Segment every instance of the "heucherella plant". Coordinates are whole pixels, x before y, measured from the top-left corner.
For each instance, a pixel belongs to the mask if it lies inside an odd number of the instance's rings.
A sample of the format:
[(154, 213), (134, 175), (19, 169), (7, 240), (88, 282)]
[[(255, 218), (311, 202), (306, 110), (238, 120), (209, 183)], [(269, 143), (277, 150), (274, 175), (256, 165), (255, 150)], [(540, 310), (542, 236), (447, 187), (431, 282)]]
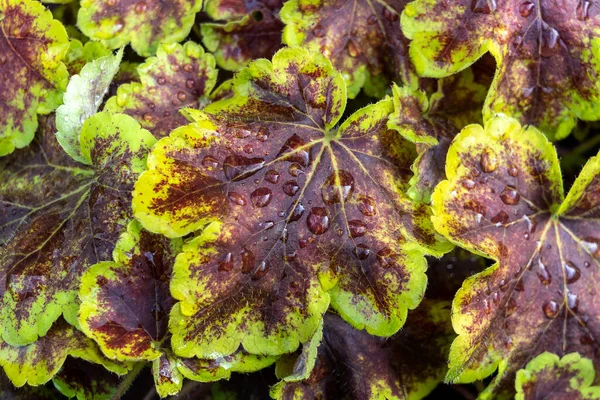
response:
[(595, 1), (429, 0), (354, 1), (322, 0), (45, 0), (0, 0), (0, 399), (294, 399), (416, 400), (427, 399), (600, 399), (600, 302), (600, 194), (599, 69), (600, 7)]

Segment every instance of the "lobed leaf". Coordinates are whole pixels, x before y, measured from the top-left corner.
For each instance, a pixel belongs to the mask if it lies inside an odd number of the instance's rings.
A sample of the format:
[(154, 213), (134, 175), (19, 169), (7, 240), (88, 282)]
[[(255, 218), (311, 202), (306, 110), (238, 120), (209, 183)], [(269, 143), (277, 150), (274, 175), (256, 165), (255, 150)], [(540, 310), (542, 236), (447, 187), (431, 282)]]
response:
[(333, 1), (316, 0), (291, 0), (286, 2), (281, 12), (281, 18), (286, 25), (283, 35), (284, 42), (291, 46), (305, 46), (312, 51), (320, 52), (330, 59), (333, 65), (342, 73), (348, 84), (348, 98), (355, 98), (363, 86), (368, 95), (381, 98), (389, 87), (389, 81), (396, 81), (413, 88), (418, 87), (418, 80), (413, 66), (408, 55), (408, 41), (401, 32), (399, 17), (407, 2), (406, 0), (394, 0), (374, 2), (367, 0), (360, 0), (349, 2), (337, 0)]
[(170, 313), (174, 352), (183, 357), (213, 358), (235, 352), (240, 345), (251, 354), (276, 355), (291, 352), (312, 336), (331, 300), (332, 306), (357, 328), (388, 337), (403, 325), (407, 310), (417, 306), (425, 289), (425, 252), (443, 254), (449, 246), (438, 241), (429, 224), (429, 215), (426, 206), (415, 206), (402, 196), (400, 188), (407, 180), (410, 164), (414, 159), (414, 147), (386, 127), (393, 102), (388, 98), (357, 112), (336, 129), (346, 103), (344, 80), (324, 57), (295, 47), (279, 51), (271, 62), (258, 59), (235, 76), (233, 97), (209, 105), (204, 112), (187, 110), (194, 123), (178, 129), (157, 144), (148, 160), (148, 169), (136, 183), (133, 205), (135, 214), (146, 229), (177, 238), (203, 228), (197, 236), (186, 243), (175, 264), (171, 292), (179, 302)]
[(597, 105), (600, 94), (597, 64), (600, 40), (600, 21), (597, 8), (588, 1), (571, 2), (510, 0), (501, 2), (493, 0), (461, 0), (453, 2), (442, 0), (417, 0), (407, 5), (402, 15), (402, 28), (405, 35), (411, 39), (410, 54), (420, 74), (430, 77), (444, 77), (455, 73), (467, 67), (488, 51), (496, 58), (498, 68), (484, 108), (484, 120), (489, 120), (497, 113), (503, 113), (518, 119), (522, 125), (536, 125), (553, 140), (566, 137), (575, 126), (577, 119), (595, 120), (600, 118), (600, 109)]
[(283, 4), (283, 0), (261, 0), (257, 1), (237, 0), (207, 0), (205, 4), (205, 11), (213, 20), (222, 22), (204, 23), (199, 26), (204, 46), (215, 55), (217, 64), (223, 69), (235, 71), (247, 65), (251, 60), (259, 58), (270, 58), (282, 47), (281, 38), (283, 24), (279, 17), (279, 11)]
[(39, 2), (32, 0), (1, 0), (0, 5), (0, 78), (3, 82), (0, 91), (0, 157), (11, 153), (16, 149), (24, 148), (33, 140), (38, 124), (37, 114), (48, 114), (60, 105), (62, 94), (67, 84), (68, 72), (62, 61), (67, 53), (69, 46), (66, 30), (59, 21), (53, 19), (51, 13)]
[(131, 116), (137, 120), (143, 128), (150, 130), (158, 138), (165, 136), (174, 129), (187, 123), (187, 119), (179, 113), (179, 109), (186, 107), (192, 107), (199, 108), (202, 103), (206, 101), (216, 83), (217, 73), (213, 56), (205, 53), (201, 46), (193, 42), (187, 42), (183, 46), (178, 44), (160, 45), (157, 52), (157, 56), (147, 59), (145, 63), (137, 67), (141, 82), (134, 82), (120, 86), (116, 95), (107, 101), (104, 110), (115, 113), (123, 113)]
[(69, 357), (65, 362), (62, 367), (52, 379), (54, 386), (65, 396), (69, 398), (77, 398), (77, 400), (108, 400), (113, 398), (119, 384), (119, 377), (102, 366), (85, 361), (81, 359)]
[(195, 15), (202, 8), (202, 0), (168, 0), (164, 1), (154, 0), (84, 0), (78, 13), (77, 24), (80, 30), (92, 40), (102, 41), (108, 48), (115, 49), (131, 43), (132, 48), (142, 57), (148, 57), (155, 54), (160, 43), (175, 43), (181, 41), (189, 34), (195, 19)]
[(516, 120), (500, 116), (488, 121), (485, 126), (469, 125), (455, 138), (448, 153), (446, 168), (447, 180), (439, 184), (432, 197), (435, 228), (449, 239), (468, 250), (495, 260), (495, 264), (484, 271), (467, 279), (453, 301), (453, 326), (459, 336), (452, 345), (448, 381), (469, 382), (486, 377), (498, 368), (498, 374), (482, 397), (495, 397), (503, 393), (511, 395), (515, 372), (541, 353), (547, 351), (561, 356), (575, 351), (597, 363), (599, 327), (595, 318), (597, 307), (595, 297), (600, 259), (598, 231), (600, 166), (599, 157), (590, 158), (565, 200), (556, 150), (538, 130), (532, 127), (521, 127)]
[(593, 385), (595, 374), (593, 363), (590, 359), (583, 358), (577, 353), (566, 354), (562, 359), (554, 354), (545, 352), (530, 361), (525, 368), (517, 371), (516, 386), (517, 393), (514, 399), (519, 400), (546, 398), (596, 399), (600, 399), (600, 387)]
[(99, 113), (85, 120), (81, 134), (81, 154), (87, 165), (74, 162), (63, 151), (57, 143), (51, 117), (33, 145), (4, 159), (0, 165), (0, 315), (2, 339), (14, 347), (32, 343), (46, 334), (55, 320), (62, 314), (72, 325), (77, 325), (77, 293), (81, 276), (90, 265), (110, 258), (115, 242), (131, 218), (130, 193), (134, 182), (145, 167), (147, 153), (155, 140), (149, 132), (141, 129), (135, 120), (127, 116)]

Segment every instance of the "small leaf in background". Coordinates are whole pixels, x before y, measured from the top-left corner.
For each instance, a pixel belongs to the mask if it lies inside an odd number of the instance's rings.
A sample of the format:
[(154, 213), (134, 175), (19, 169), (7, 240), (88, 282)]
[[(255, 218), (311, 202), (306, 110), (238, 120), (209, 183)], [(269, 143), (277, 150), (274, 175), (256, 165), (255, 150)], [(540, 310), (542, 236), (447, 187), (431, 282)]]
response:
[(403, 325), (407, 310), (416, 307), (425, 291), (425, 253), (441, 255), (450, 248), (432, 232), (427, 206), (414, 206), (399, 189), (410, 177), (409, 166), (414, 160), (414, 146), (387, 128), (388, 115), (392, 112), (392, 99), (386, 98), (353, 114), (339, 128), (335, 127), (346, 105), (345, 82), (324, 57), (294, 47), (277, 52), (272, 62), (259, 59), (234, 77), (234, 97), (207, 106), (204, 112), (187, 110), (196, 123), (178, 129), (157, 143), (148, 161), (149, 170), (141, 176), (134, 190), (134, 213), (147, 229), (178, 238), (204, 227), (203, 231), (186, 243), (175, 264), (171, 292), (178, 301), (171, 314), (174, 352), (182, 356), (213, 357), (232, 353), (241, 344), (249, 353), (271, 355), (291, 352), (311, 337), (329, 303), (356, 327), (381, 336), (390, 336)]
[(143, 128), (148, 129), (158, 138), (166, 136), (174, 129), (187, 123), (187, 119), (178, 112), (183, 107), (199, 108), (202, 102), (206, 102), (216, 82), (217, 74), (214, 58), (211, 54), (205, 53), (201, 46), (192, 42), (188, 42), (183, 45), (178, 44), (160, 45), (156, 57), (149, 58), (145, 63), (137, 68), (141, 83), (135, 82), (119, 86), (116, 96), (108, 99), (104, 111), (123, 113), (131, 116), (137, 120)]
[(600, 43), (598, 8), (588, 1), (556, 2), (538, 2), (515, 0), (497, 2), (493, 0), (461, 0), (449, 3), (445, 0), (418, 0), (408, 4), (402, 15), (402, 28), (405, 35), (411, 39), (410, 54), (419, 73), (425, 76), (438, 78), (451, 75), (466, 68), (488, 51), (496, 58), (498, 69), (484, 107), (484, 120), (488, 120), (498, 113), (503, 113), (518, 119), (522, 125), (538, 126), (552, 140), (566, 137), (575, 126), (577, 118), (585, 120), (600, 119), (600, 90), (597, 47)]
[(78, 28), (92, 40), (102, 41), (108, 48), (115, 49), (131, 43), (132, 48), (142, 57), (148, 57), (155, 54), (160, 43), (175, 43), (184, 39), (189, 33), (193, 25), (196, 13), (201, 10), (202, 0), (143, 0), (139, 1), (123, 0), (83, 0), (78, 13), (77, 22)]
[(0, 365), (13, 384), (18, 387), (22, 386), (26, 383), (33, 386), (41, 385), (49, 381), (63, 365), (68, 355), (101, 365), (110, 371), (120, 374), (126, 374), (129, 365), (108, 360), (100, 351), (96, 344), (82, 333), (70, 325), (65, 320), (59, 319), (46, 335), (31, 344), (23, 346), (13, 346), (0, 341)]
[(2, 83), (0, 87), (0, 157), (11, 153), (16, 149), (24, 148), (33, 140), (38, 126), (38, 114), (48, 114), (59, 106), (68, 81), (68, 72), (62, 61), (67, 53), (69, 46), (67, 34), (62, 24), (52, 18), (52, 14), (39, 2), (32, 0), (1, 0), (0, 5), (0, 77)]
[(68, 357), (62, 367), (56, 374), (52, 380), (53, 384), (61, 393), (69, 398), (77, 398), (77, 400), (107, 400), (111, 399), (115, 393), (120, 382), (119, 376), (99, 365), (88, 362), (78, 358)]
[(565, 200), (560, 169), (555, 149), (542, 133), (531, 127), (522, 128), (517, 121), (506, 117), (497, 117), (488, 121), (485, 126), (469, 125), (455, 138), (449, 150), (446, 166), (447, 180), (439, 184), (432, 197), (434, 214), (433, 221), (437, 229), (455, 243), (474, 253), (493, 259), (496, 263), (484, 271), (467, 279), (455, 297), (453, 305), (453, 326), (459, 335), (451, 347), (448, 381), (471, 382), (486, 377), (498, 369), (498, 374), (482, 396), (492, 397), (513, 394), (515, 373), (544, 350), (560, 355), (576, 352), (598, 364), (600, 328), (596, 325), (599, 252), (600, 158), (595, 157), (589, 160)]
[(84, 66), (78, 74), (71, 77), (63, 99), (63, 104), (56, 111), (56, 125), (57, 129), (56, 138), (65, 151), (75, 160), (82, 163), (87, 163), (81, 154), (80, 141), (80, 134), (82, 126), (86, 119), (97, 113), (100, 106), (119, 67), (124, 49), (120, 49), (116, 55), (111, 54), (95, 59)]
[(89, 63), (102, 57), (110, 56), (112, 55), (112, 51), (99, 42), (87, 42), (83, 43), (76, 39), (70, 38), (69, 50), (64, 60), (65, 65), (66, 65), (70, 76), (75, 75), (80, 73), (83, 67)]
[[(310, 342), (309, 351), (303, 350), (297, 359), (290, 376), (284, 379), (272, 388), (271, 397), (278, 399), (352, 398), (359, 399), (420, 399), (428, 395), (443, 378), (447, 369), (446, 362), (447, 353), (454, 335), (450, 323), (449, 303), (425, 300), (418, 309), (409, 313), (408, 322), (400, 332), (388, 339), (379, 338), (354, 329), (337, 315), (331, 313), (325, 314), (322, 344)], [(284, 357), (278, 361), (278, 366), (289, 363), (288, 358)], [(313, 346), (318, 346), (318, 352), (312, 351)], [(309, 362), (315, 366), (307, 369)], [(295, 373), (299, 379), (291, 378)], [(310, 353), (311, 359), (305, 358)]]
[(87, 165), (77, 163), (67, 156), (56, 141), (54, 124), (51, 116), (40, 131), (36, 141), (29, 148), (16, 152), (0, 161), (0, 314), (2, 339), (14, 346), (29, 344), (44, 336), (61, 313), (72, 325), (77, 325), (77, 295), (81, 276), (89, 266), (97, 262), (110, 259), (116, 241), (131, 217), (131, 191), (138, 176), (145, 167), (147, 153), (156, 140), (129, 116), (98, 113), (86, 120), (81, 131), (81, 155)]
[(367, 0), (358, 0), (350, 2), (337, 0), (333, 1), (291, 0), (286, 2), (281, 12), (281, 17), (286, 25), (283, 36), (284, 42), (290, 46), (305, 46), (312, 51), (320, 52), (330, 59), (335, 68), (341, 72), (348, 83), (348, 98), (355, 98), (363, 86), (368, 96), (383, 97), (392, 80), (415, 89), (418, 85), (418, 79), (408, 54), (408, 41), (401, 31), (399, 18), (408, 0), (397, 0), (374, 2)]
[(577, 353), (570, 353), (561, 358), (551, 353), (546, 352), (541, 354), (529, 362), (525, 368), (518, 371), (516, 379), (516, 400), (531, 400), (544, 398), (561, 399), (600, 399), (600, 386), (593, 386), (596, 373), (591, 359), (583, 358)]
[(202, 23), (200, 28), (203, 44), (215, 57), (218, 65), (223, 69), (235, 71), (247, 65), (251, 60), (259, 58), (270, 58), (282, 47), (281, 38), (283, 24), (279, 18), (279, 12), (283, 4), (283, 0), (260, 0), (256, 1), (238, 0), (206, 0), (204, 8), (205, 12), (216, 22)]

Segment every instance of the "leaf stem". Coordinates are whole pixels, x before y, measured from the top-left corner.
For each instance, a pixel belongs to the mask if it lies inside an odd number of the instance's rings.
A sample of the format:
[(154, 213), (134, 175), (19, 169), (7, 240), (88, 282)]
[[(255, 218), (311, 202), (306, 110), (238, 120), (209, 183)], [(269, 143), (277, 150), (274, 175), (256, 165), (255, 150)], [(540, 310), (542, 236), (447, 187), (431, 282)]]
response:
[(135, 364), (133, 368), (124, 378), (119, 385), (116, 392), (111, 398), (111, 400), (118, 400), (125, 394), (137, 377), (141, 371), (146, 365), (146, 362), (142, 361)]

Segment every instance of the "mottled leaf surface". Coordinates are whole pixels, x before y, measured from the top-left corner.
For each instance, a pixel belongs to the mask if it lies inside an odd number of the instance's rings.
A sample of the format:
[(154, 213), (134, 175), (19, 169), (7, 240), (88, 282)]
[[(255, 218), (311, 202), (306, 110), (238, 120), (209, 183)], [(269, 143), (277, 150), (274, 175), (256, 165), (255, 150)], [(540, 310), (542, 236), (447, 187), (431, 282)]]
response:
[[(63, 148), (73, 159), (82, 163), (87, 163), (81, 154), (80, 141), (80, 132), (85, 120), (96, 113), (102, 103), (112, 81), (119, 68), (123, 53), (123, 48), (116, 55), (111, 54), (95, 59), (84, 66), (78, 74), (71, 77), (63, 99), (63, 104), (56, 111), (56, 124), (57, 130), (56, 137), (59, 143)], [(84, 52), (81, 57), (87, 57)]]
[(100, 42), (88, 42), (82, 43), (82, 41), (70, 37), (69, 48), (68, 52), (64, 60), (64, 62), (70, 75), (74, 75), (79, 74), (85, 65), (99, 58), (111, 55), (112, 51), (105, 46)]
[(31, 146), (4, 159), (0, 165), (0, 315), (2, 339), (12, 345), (26, 345), (46, 334), (53, 322), (62, 314), (72, 324), (77, 325), (77, 292), (81, 276), (90, 265), (103, 260), (110, 260), (115, 243), (131, 216), (130, 206), (132, 185), (145, 167), (147, 151), (156, 141), (149, 132), (141, 129), (135, 120), (125, 115), (98, 113), (84, 122), (81, 134), (81, 154), (88, 165), (77, 163), (67, 156), (56, 141), (53, 121), (50, 117)]
[(160, 43), (175, 43), (181, 41), (189, 34), (195, 19), (195, 14), (202, 8), (202, 0), (82, 0), (77, 19), (77, 24), (80, 30), (91, 39), (101, 41), (110, 48), (115, 49), (131, 43), (132, 48), (142, 57), (148, 57), (155, 54)]
[(25, 346), (16, 347), (0, 341), (0, 365), (13, 384), (18, 387), (28, 384), (34, 386), (46, 383), (55, 375), (62, 366), (67, 356), (71, 356), (102, 365), (107, 369), (116, 373), (123, 374), (127, 372), (127, 365), (113, 362), (105, 357), (94, 342), (79, 331), (71, 326), (65, 320), (59, 319), (46, 335), (35, 342)]
[(140, 82), (135, 82), (119, 86), (116, 96), (109, 99), (104, 109), (106, 111), (123, 113), (131, 116), (137, 120), (143, 128), (148, 129), (158, 138), (166, 136), (174, 129), (187, 123), (187, 119), (179, 113), (179, 109), (185, 107), (200, 108), (201, 103), (209, 96), (215, 84), (217, 77), (214, 58), (211, 54), (206, 54), (200, 45), (192, 42), (188, 42), (183, 45), (178, 44), (160, 45), (157, 52), (157, 56), (148, 59), (137, 68), (140, 78)]
[(320, 52), (330, 59), (335, 68), (339, 69), (348, 83), (348, 98), (354, 98), (363, 87), (369, 96), (381, 97), (389, 87), (389, 82), (394, 81), (416, 88), (418, 81), (408, 54), (408, 41), (401, 31), (399, 17), (407, 2), (406, 0), (388, 0), (382, 1), (358, 0), (350, 1), (338, 0), (332, 1), (316, 0), (289, 0), (284, 6), (280, 15), (286, 25), (283, 37), (284, 42), (291, 46), (303, 45), (312, 50)]
[(484, 271), (467, 279), (455, 298), (453, 305), (453, 326), (459, 336), (452, 345), (448, 381), (469, 382), (488, 376), (498, 368), (498, 375), (482, 396), (495, 397), (501, 392), (512, 392), (515, 372), (545, 350), (561, 356), (575, 351), (597, 363), (600, 329), (598, 324), (596, 296), (600, 269), (599, 234), (600, 186), (600, 160), (597, 156), (589, 160), (565, 200), (556, 150), (539, 131), (531, 127), (522, 128), (517, 121), (506, 117), (496, 117), (487, 122), (485, 126), (473, 125), (466, 127), (455, 139), (449, 150), (446, 167), (447, 180), (439, 184), (432, 197), (435, 227), (455, 243), (471, 251), (495, 260), (495, 264)]
[(52, 380), (54, 385), (61, 393), (69, 398), (75, 398), (78, 400), (108, 400), (112, 398), (116, 391), (120, 381), (119, 376), (111, 372), (100, 365), (91, 363), (78, 358), (68, 357), (62, 367), (57, 373)]
[(600, 92), (598, 63), (600, 39), (600, 8), (591, 1), (540, 0), (536, 1), (509, 0), (505, 1), (487, 0), (462, 0), (450, 2), (443, 0), (417, 0), (408, 5), (402, 15), (402, 27), (406, 36), (412, 39), (410, 53), (419, 73), (431, 77), (448, 76), (467, 67), (488, 51), (496, 58), (498, 68), (484, 108), (484, 119), (488, 120), (498, 113), (504, 113), (516, 118), (524, 125), (536, 125), (553, 140), (567, 136), (576, 124), (576, 119), (593, 120), (600, 118), (599, 98)]
[(293, 47), (279, 51), (272, 62), (259, 59), (234, 77), (234, 97), (209, 105), (203, 112), (188, 110), (195, 123), (177, 130), (157, 144), (148, 160), (149, 169), (136, 183), (133, 206), (135, 214), (146, 228), (175, 238), (205, 228), (197, 237), (185, 244), (175, 264), (171, 292), (178, 301), (171, 315), (174, 351), (181, 356), (213, 357), (235, 351), (241, 343), (249, 353), (274, 355), (291, 352), (312, 336), (329, 302), (355, 327), (388, 337), (403, 325), (407, 310), (417, 306), (425, 289), (425, 251), (441, 254), (449, 247), (438, 242), (430, 227), (427, 207), (415, 206), (401, 195), (400, 187), (407, 182), (415, 147), (386, 126), (393, 106), (390, 98), (360, 110), (335, 129), (346, 104), (344, 79), (323, 56)]
[(259, 58), (271, 58), (282, 45), (281, 40), (283, 25), (279, 17), (279, 12), (283, 4), (283, 0), (206, 0), (205, 11), (216, 23), (203, 23), (200, 27), (203, 43), (210, 52), (214, 53), (217, 63), (222, 68), (234, 71), (246, 66), (251, 60)]
[(583, 358), (577, 353), (570, 353), (561, 358), (551, 353), (546, 352), (541, 354), (529, 362), (525, 369), (518, 370), (516, 381), (516, 400), (555, 399), (600, 399), (600, 387), (592, 386), (595, 376), (594, 365), (590, 359)]
[[(320, 398), (329, 399), (339, 398), (358, 399), (422, 399), (442, 380), (446, 370), (446, 361), (447, 353), (454, 335), (450, 323), (449, 303), (425, 300), (416, 310), (409, 313), (408, 322), (400, 332), (388, 339), (372, 336), (365, 332), (356, 330), (336, 315), (329, 313), (325, 315), (325, 323), (322, 343), (316, 355), (316, 364), (308, 377), (301, 381), (285, 380), (275, 386), (270, 394), (275, 398), (295, 400)], [(298, 359), (294, 369), (302, 369), (303, 353)]]
[(52, 14), (39, 2), (32, 0), (1, 0), (0, 5), (0, 79), (2, 83), (0, 90), (0, 156), (8, 155), (16, 149), (26, 147), (34, 138), (38, 123), (36, 114), (47, 114), (60, 105), (62, 93), (67, 86), (68, 72), (62, 61), (69, 48), (67, 33), (60, 22), (52, 18)]

